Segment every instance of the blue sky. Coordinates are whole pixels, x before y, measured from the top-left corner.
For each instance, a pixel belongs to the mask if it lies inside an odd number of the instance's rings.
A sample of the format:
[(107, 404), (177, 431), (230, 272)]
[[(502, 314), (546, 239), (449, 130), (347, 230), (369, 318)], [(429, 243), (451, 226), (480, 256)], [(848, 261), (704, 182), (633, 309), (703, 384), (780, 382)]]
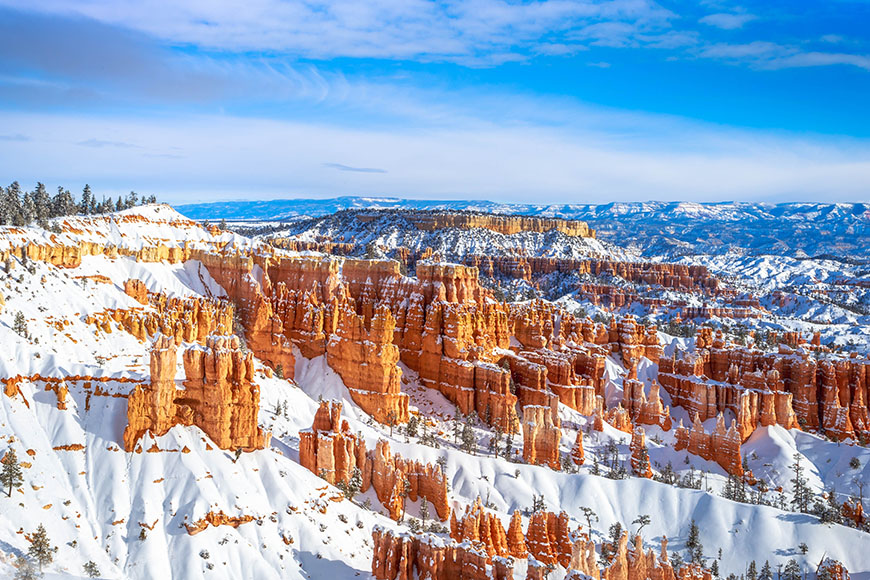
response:
[(419, 0), (319, 1), (0, 0), (0, 180), (32, 186), (37, 180), (78, 190), (87, 182), (106, 195), (133, 190), (173, 202), (304, 196), (370, 195), (591, 203), (618, 200), (669, 200), (870, 201), (870, 0), (731, 2), (576, 1), (572, 0), (433, 2)]

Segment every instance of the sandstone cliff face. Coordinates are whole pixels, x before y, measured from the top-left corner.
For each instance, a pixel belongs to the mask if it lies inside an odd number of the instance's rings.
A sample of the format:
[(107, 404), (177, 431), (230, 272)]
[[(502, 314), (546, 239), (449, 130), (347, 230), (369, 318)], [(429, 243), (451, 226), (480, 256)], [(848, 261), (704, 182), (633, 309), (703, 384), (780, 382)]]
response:
[(208, 338), (204, 348), (193, 347), (185, 351), (183, 358), (186, 378), (184, 384), (186, 388), (185, 399), (189, 400), (194, 412), (193, 421), (222, 449), (262, 449), (265, 444), (263, 430), (256, 425), (259, 408), (259, 387), (253, 383), (253, 356), (252, 352), (242, 353), (238, 337), (222, 337), (214, 336)]
[(461, 544), (446, 542), (434, 535), (408, 535), (395, 533), (376, 526), (373, 531), (373, 546), (372, 575), (379, 580), (412, 580), (416, 577), (438, 580), (510, 580), (514, 577), (511, 560), (500, 558), (495, 560), (491, 567), (487, 567), (487, 555), (467, 543)]
[(130, 279), (125, 282), (124, 288), (125, 293), (133, 298), (138, 302), (143, 305), (148, 303), (148, 293), (147, 288), (141, 280), (135, 279)]
[(489, 560), (496, 556), (506, 557), (511, 554), (506, 532), (498, 517), (484, 509), (481, 501), (478, 497), (475, 502), (466, 508), (465, 514), (457, 520), (454, 512), (451, 522), (451, 538), (458, 543), (469, 542), (478, 550), (485, 551)]
[[(476, 502), (467, 508), (463, 518), (451, 522), (451, 542), (429, 534), (399, 534), (376, 527), (373, 532), (373, 549), (372, 572), (377, 579), (416, 578), (460, 578), (513, 579), (513, 558), (528, 558), (528, 577), (546, 579), (553, 568), (564, 568), (566, 578), (586, 578), (612, 580), (677, 580), (667, 553), (667, 538), (663, 537), (659, 553), (644, 549), (642, 539), (638, 536), (631, 544), (627, 533), (623, 533), (608, 564), (601, 570), (595, 544), (586, 533), (571, 528), (568, 514), (542, 511), (531, 514), (526, 534), (522, 533), (520, 512), (514, 512), (506, 540), (503, 525)], [(686, 564), (680, 570), (679, 579), (684, 580), (712, 580), (710, 573), (697, 566)]]
[(163, 435), (176, 424), (184, 424), (184, 421), (192, 419), (188, 409), (179, 409), (175, 402), (177, 390), (174, 382), (177, 362), (177, 353), (175, 343), (169, 337), (159, 336), (151, 349), (150, 369), (151, 383), (137, 386), (128, 396), (128, 424), (123, 435), (125, 451), (132, 451), (140, 438), (147, 430), (156, 436)]
[(157, 436), (163, 435), (174, 425), (197, 425), (222, 449), (262, 449), (265, 445), (265, 435), (256, 422), (259, 405), (259, 388), (252, 383), (253, 373), (252, 355), (242, 356), (237, 338), (209, 337), (205, 348), (194, 347), (184, 352), (184, 365), (187, 378), (185, 382), (186, 390), (177, 389), (175, 383), (177, 352), (174, 340), (162, 335), (156, 339), (151, 352), (151, 383), (137, 386), (128, 396), (128, 425), (124, 433), (124, 446), (127, 451), (133, 451), (139, 439), (148, 431)]
[(741, 438), (745, 440), (759, 424), (764, 426), (778, 424), (788, 428), (802, 427), (821, 430), (828, 436), (840, 440), (850, 437), (863, 436), (867, 433), (867, 389), (870, 360), (857, 358), (816, 360), (803, 347), (795, 350), (783, 345), (778, 352), (768, 353), (753, 349), (726, 344), (720, 335), (714, 336), (709, 329), (702, 329), (696, 338), (697, 350), (669, 358), (661, 358), (659, 365), (659, 381), (671, 396), (674, 403), (685, 408), (692, 414), (697, 413), (703, 421), (728, 410), (736, 414)]
[(365, 491), (370, 487), (372, 465), (366, 451), (365, 441), (351, 433), (347, 421), (341, 421), (342, 402), (322, 401), (316, 413), (312, 429), (300, 431), (300, 446), (299, 450), (300, 464), (332, 484), (349, 482), (355, 468), (360, 470), (362, 486), (361, 491)]
[(450, 515), (447, 493), (447, 479), (439, 466), (405, 459), (391, 452), (389, 444), (386, 440), (379, 440), (374, 450), (367, 451), (364, 440), (350, 432), (347, 422), (340, 419), (342, 403), (322, 401), (314, 419), (312, 429), (300, 431), (300, 463), (309, 470), (333, 484), (348, 483), (355, 469), (359, 469), (363, 493), (372, 486), (378, 498), (388, 510), (391, 518), (398, 520), (404, 515), (405, 501), (415, 502), (422, 497), (426, 499), (441, 521), (446, 521)]
[(725, 428), (725, 421), (721, 414), (717, 420), (717, 425), (712, 434), (706, 433), (698, 415), (696, 415), (691, 430), (686, 429), (681, 422), (675, 433), (676, 442), (675, 447), (677, 451), (687, 449), (690, 453), (698, 455), (707, 460), (713, 460), (729, 473), (735, 476), (742, 476), (743, 472), (741, 450), (741, 439), (734, 420), (728, 429)]
[(178, 346), (183, 342), (193, 342), (204, 343), (207, 337), (213, 334), (227, 335), (233, 332), (233, 305), (226, 301), (201, 298), (171, 298), (162, 293), (148, 293), (138, 280), (132, 280), (127, 293), (133, 292), (137, 301), (151, 306), (151, 310), (135, 308), (107, 310), (87, 316), (86, 323), (94, 325), (103, 332), (111, 333), (114, 324), (138, 339), (144, 341), (158, 334), (172, 337)]
[[(506, 235), (510, 235), (525, 231), (532, 232), (544, 232), (555, 230), (570, 236), (585, 237), (594, 237), (595, 234), (584, 221), (553, 218), (544, 218), (529, 216), (515, 216), (491, 214), (440, 212), (404, 212), (406, 218), (419, 229), (430, 231), (446, 228), (458, 228), (463, 229), (482, 228)], [(376, 218), (377, 214), (361, 214), (357, 217), (362, 221), (370, 221)]]
[(523, 456), (526, 463), (533, 464), (545, 464), (554, 469), (560, 469), (561, 464), (559, 450), (559, 444), (561, 437), (560, 421), (555, 408), (533, 405), (523, 406), (523, 433), (524, 437)]
[(332, 368), (341, 376), (355, 402), (378, 421), (386, 424), (405, 423), (408, 419), (408, 395), (401, 393), (401, 371), (397, 365), (399, 361), (399, 348), (392, 342), (395, 321), (387, 307), (379, 307), (370, 319), (369, 328), (366, 328), (365, 319), (351, 311), (343, 312), (336, 332), (327, 344), (327, 360)]

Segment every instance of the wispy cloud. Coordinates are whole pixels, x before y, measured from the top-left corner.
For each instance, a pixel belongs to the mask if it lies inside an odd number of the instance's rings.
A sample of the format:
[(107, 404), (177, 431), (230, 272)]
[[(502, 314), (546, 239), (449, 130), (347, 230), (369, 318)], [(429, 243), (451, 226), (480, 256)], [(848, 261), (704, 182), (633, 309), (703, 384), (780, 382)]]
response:
[(338, 163), (324, 163), (322, 166), (341, 171), (361, 173), (387, 173), (387, 170), (382, 169), (378, 168), (358, 167), (350, 166)]
[(7, 135), (0, 135), (0, 141), (15, 142), (23, 142), (28, 141), (31, 139), (26, 135), (19, 133), (15, 134)]
[(86, 3), (57, 0), (0, 0), (0, 4), (22, 10), (87, 18), (110, 25), (136, 30), (172, 43), (180, 43), (222, 51), (281, 51), (308, 58), (361, 57), (400, 59), (446, 60), (476, 64), (525, 58), (544, 44), (557, 44), (567, 32), (600, 23), (638, 30), (662, 25), (676, 16), (653, 0), (538, 0), (522, 3), (505, 0), (446, 1), (434, 2), (423, 0), (383, 0), (372, 2), (359, 2), (355, 0), (260, 0), (255, 8), (240, 9), (232, 3), (179, 0), (169, 3), (158, 0), (92, 0)]
[(142, 148), (138, 145), (126, 142), (91, 138), (86, 140), (80, 141), (77, 144), (81, 146), (95, 148), (100, 148), (109, 147), (125, 149), (137, 149)]
[(719, 43), (708, 46), (701, 50), (699, 54), (703, 57), (718, 59), (740, 64), (747, 64), (760, 68), (773, 69), (800, 68), (839, 65), (852, 66), (870, 71), (870, 55), (809, 51), (799, 46), (786, 45), (770, 42), (755, 41), (750, 43), (736, 44)]
[[(338, 195), (345, 194), (487, 198), (509, 201), (528, 200), (530, 195), (553, 202), (659, 199), (817, 199), (820, 191), (835, 200), (864, 200), (870, 176), (870, 147), (861, 143), (734, 130), (660, 117), (592, 110), (537, 101), (555, 117), (578, 119), (571, 128), (529, 124), (506, 126), (457, 116), (437, 129), (413, 132), (222, 116), (192, 116), (146, 121), (112, 117), (83, 119), (79, 116), (0, 114), (0, 125), (16, 133), (27, 127), (37, 139), (51, 134), (53, 141), (38, 157), (17, 155), (13, 143), (0, 143), (0, 174), (41, 177), (49, 167), (53, 175), (82, 176), (82, 184), (66, 182), (67, 187), (80, 187), (86, 181), (111, 195), (133, 190), (156, 193), (167, 201), (238, 197), (241, 191), (265, 198), (277, 195)], [(185, 150), (185, 161), (143, 156), (139, 149), (103, 147), (84, 152), (71, 137), (87, 132), (134, 134), (145, 151), (162, 151), (168, 141)], [(332, 162), (324, 172), (323, 158), (357, 159), (362, 151), (391, 169), (375, 180), (361, 168)], [(233, 135), (233, 147), (227, 147), (225, 135)], [(504, 105), (516, 109), (524, 105), (513, 103)]]
[(744, 13), (714, 13), (701, 18), (699, 22), (718, 28), (726, 30), (733, 30), (742, 28), (747, 23), (757, 18), (753, 15)]

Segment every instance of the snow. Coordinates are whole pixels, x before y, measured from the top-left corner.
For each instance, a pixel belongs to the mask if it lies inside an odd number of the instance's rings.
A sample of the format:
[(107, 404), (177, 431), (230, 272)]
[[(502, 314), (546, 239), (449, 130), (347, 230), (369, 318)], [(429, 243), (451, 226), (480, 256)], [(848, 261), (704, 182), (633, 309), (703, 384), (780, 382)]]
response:
[[(322, 356), (308, 360), (296, 349), (295, 381), (267, 378), (257, 362), (256, 382), (261, 388), (260, 425), (273, 435), (269, 448), (235, 457), (212, 446), (199, 428), (176, 427), (162, 437), (141, 442), (144, 449), (156, 443), (161, 453), (124, 453), (122, 437), (127, 418), (124, 396), (97, 396), (84, 381), (68, 381), (67, 411), (57, 410), (56, 395), (39, 382), (22, 381), (20, 397), (0, 394), (0, 435), (30, 467), (24, 468), (25, 486), (8, 498), (0, 495), (0, 576), (13, 574), (9, 562), (29, 546), (24, 537), (42, 523), (58, 551), (46, 577), (81, 577), (84, 562), (95, 561), (105, 578), (370, 578), (372, 528), (408, 529), (387, 519), (371, 491), (354, 502), (340, 499), (336, 490), (298, 464), (299, 430), (310, 428), (319, 398), (343, 400), (343, 415), (371, 448), (383, 437), (402, 456), (429, 462), (445, 459), (452, 507), (460, 512), (478, 497), (488, 500), (506, 526), (514, 509), (529, 510), (536, 495), (543, 494), (549, 509), (567, 511), (574, 525), (586, 525), (581, 506), (593, 507), (599, 517), (592, 534), (600, 540), (614, 521), (627, 525), (643, 513), (652, 519), (643, 534), (646, 545), (657, 550), (662, 536), (668, 536), (670, 553), (684, 550), (689, 521), (696, 519), (707, 556), (722, 550), (721, 571), (741, 573), (749, 560), (782, 564), (792, 558), (812, 568), (826, 555), (842, 561), (856, 580), (870, 580), (870, 535), (841, 525), (822, 525), (815, 517), (768, 507), (731, 502), (719, 495), (726, 476), (718, 465), (673, 449), (673, 433), (647, 428), (648, 452), (656, 470), (669, 463), (680, 474), (706, 470), (705, 490), (686, 489), (637, 478), (615, 480), (592, 473), (592, 458), (614, 442), (624, 463), (628, 461), (630, 436), (606, 425), (601, 433), (588, 433), (590, 419), (560, 404), (563, 453), (571, 449), (578, 429), (583, 430), (587, 461), (576, 474), (494, 458), (485, 449), (492, 432), (478, 425), (475, 429), (481, 450), (475, 455), (462, 452), (452, 441), (455, 407), (439, 393), (423, 387), (415, 373), (403, 365), (402, 388), (439, 440), (439, 449), (375, 422), (354, 404), (346, 387)], [(11, 274), (0, 272), (0, 290), (6, 302), (0, 314), (0, 375), (58, 377), (81, 375), (107, 378), (100, 388), (110, 394), (126, 395), (136, 385), (116, 379), (148, 380), (148, 342), (141, 342), (117, 327), (107, 334), (84, 322), (88, 315), (113, 308), (144, 308), (123, 292), (124, 280), (138, 277), (152, 291), (179, 297), (220, 296), (225, 294), (196, 260), (178, 264), (137, 262), (134, 257), (111, 257), (85, 256), (79, 268), (66, 270), (33, 261), (31, 272), (14, 257)], [(772, 488), (781, 487), (790, 499), (793, 456), (798, 453), (814, 492), (835, 486), (841, 500), (858, 493), (870, 478), (870, 450), (856, 445), (833, 443), (813, 434), (772, 426), (758, 429), (742, 447), (750, 468)], [(150, 206), (96, 219), (69, 218), (82, 232), (66, 234), (70, 241), (102, 241), (137, 251), (156, 240), (176, 246), (256, 248), (261, 242), (226, 233), (214, 237), (165, 206)], [(831, 262), (732, 256), (703, 261), (746, 282), (772, 276), (778, 284), (800, 284), (858, 273)], [(211, 511), (256, 518), (238, 527), (211, 527), (192, 537), (182, 527)], [(607, 402), (620, 402), (626, 369), (616, 357), (605, 359)], [(45, 235), (31, 228), (12, 232), (0, 231), (0, 245), (26, 240), (46, 244)], [(666, 354), (693, 348), (694, 340), (659, 333)], [(640, 359), (638, 377), (648, 389), (658, 369), (651, 361)], [(543, 248), (554, 240), (529, 236), (503, 242)], [(14, 316), (19, 310), (25, 316), (31, 341), (13, 332)], [(461, 252), (497, 242), (489, 235), (465, 240)], [(701, 216), (712, 208), (682, 205), (682, 215)], [(688, 416), (683, 409), (671, 408), (675, 421)], [(513, 436), (514, 450), (522, 449), (522, 436)], [(797, 551), (801, 541), (810, 546), (808, 555)], [(178, 387), (184, 378), (179, 350)], [(521, 578), (527, 563), (518, 562), (515, 569)], [(419, 515), (419, 504), (411, 504), (408, 515)], [(141, 524), (154, 525), (140, 540)], [(828, 331), (841, 334), (852, 322)], [(82, 451), (59, 448), (80, 443)], [(807, 324), (796, 318), (781, 324)], [(279, 402), (286, 413), (275, 414)], [(371, 511), (361, 504), (372, 499)]]

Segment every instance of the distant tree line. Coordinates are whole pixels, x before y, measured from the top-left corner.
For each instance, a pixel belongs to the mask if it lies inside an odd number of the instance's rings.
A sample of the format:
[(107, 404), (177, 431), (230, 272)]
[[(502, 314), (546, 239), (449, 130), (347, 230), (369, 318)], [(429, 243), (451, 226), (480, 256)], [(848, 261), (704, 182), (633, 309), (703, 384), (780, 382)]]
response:
[(25, 226), (35, 223), (43, 228), (48, 228), (48, 219), (73, 215), (88, 215), (103, 214), (130, 208), (140, 204), (157, 203), (156, 195), (141, 197), (132, 191), (125, 197), (118, 196), (117, 200), (104, 197), (98, 202), (89, 185), (84, 186), (80, 200), (76, 200), (75, 196), (67, 189), (59, 187), (56, 195), (49, 195), (43, 183), (38, 183), (34, 191), (23, 191), (18, 182), (16, 181), (7, 187), (0, 187), (0, 225)]

